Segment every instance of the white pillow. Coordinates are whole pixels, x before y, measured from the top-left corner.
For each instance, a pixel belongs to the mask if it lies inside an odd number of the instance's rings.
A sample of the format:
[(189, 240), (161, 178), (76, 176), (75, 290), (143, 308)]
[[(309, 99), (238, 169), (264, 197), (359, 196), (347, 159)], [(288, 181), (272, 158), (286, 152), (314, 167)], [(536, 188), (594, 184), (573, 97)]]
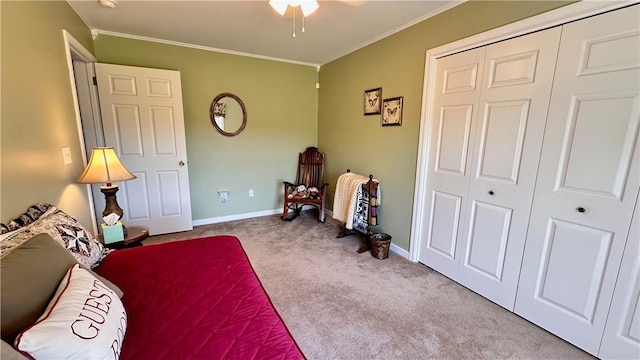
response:
[(127, 316), (121, 301), (113, 291), (77, 264), (69, 269), (44, 313), (35, 323), (20, 334), (15, 341), (15, 346), (17, 350), (36, 359), (118, 359), (126, 330)]

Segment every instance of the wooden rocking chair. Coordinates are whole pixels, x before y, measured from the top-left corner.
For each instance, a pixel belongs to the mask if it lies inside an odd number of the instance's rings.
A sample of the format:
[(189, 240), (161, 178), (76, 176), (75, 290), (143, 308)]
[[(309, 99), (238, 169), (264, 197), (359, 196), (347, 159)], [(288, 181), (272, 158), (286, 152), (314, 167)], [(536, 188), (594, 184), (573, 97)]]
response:
[[(329, 184), (324, 182), (324, 154), (320, 152), (317, 147), (308, 147), (305, 151), (299, 154), (298, 165), (296, 179), (294, 183), (284, 181), (284, 209), (281, 218), (286, 221), (290, 221), (294, 219), (298, 216), (305, 205), (311, 205), (317, 208), (319, 212), (319, 220), (324, 223), (325, 221), (325, 202), (327, 189)], [(294, 211), (294, 216), (288, 218), (288, 212), (290, 209)], [(303, 184), (306, 191), (299, 192), (298, 188)], [(311, 191), (314, 187), (318, 191)]]

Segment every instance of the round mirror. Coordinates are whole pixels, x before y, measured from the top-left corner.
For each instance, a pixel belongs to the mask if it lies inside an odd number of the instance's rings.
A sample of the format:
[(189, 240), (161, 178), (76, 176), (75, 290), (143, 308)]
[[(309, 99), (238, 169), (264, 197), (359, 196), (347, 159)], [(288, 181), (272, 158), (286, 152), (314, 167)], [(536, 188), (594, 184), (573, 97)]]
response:
[(225, 136), (234, 136), (239, 134), (246, 126), (247, 115), (245, 106), (241, 99), (230, 93), (222, 93), (214, 98), (210, 107), (210, 119), (212, 124), (218, 132)]

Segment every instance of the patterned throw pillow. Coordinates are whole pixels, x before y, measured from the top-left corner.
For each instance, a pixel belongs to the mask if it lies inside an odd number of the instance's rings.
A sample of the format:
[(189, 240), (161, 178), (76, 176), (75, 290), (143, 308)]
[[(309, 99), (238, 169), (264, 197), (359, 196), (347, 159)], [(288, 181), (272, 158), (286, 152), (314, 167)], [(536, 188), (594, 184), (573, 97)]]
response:
[(62, 211), (55, 206), (51, 206), (47, 211), (29, 225), (22, 227), (10, 234), (0, 242), (0, 258), (4, 256), (34, 236), (41, 233), (46, 233), (49, 235), (72, 254), (78, 261), (88, 267), (93, 268), (97, 266), (110, 250), (106, 249), (91, 233), (72, 217)]
[(46, 212), (53, 205), (46, 203), (38, 203), (29, 207), (26, 212), (19, 216), (18, 218), (14, 219), (7, 224), (0, 224), (0, 234), (8, 233), (8, 232), (17, 230), (23, 227), (30, 225)]

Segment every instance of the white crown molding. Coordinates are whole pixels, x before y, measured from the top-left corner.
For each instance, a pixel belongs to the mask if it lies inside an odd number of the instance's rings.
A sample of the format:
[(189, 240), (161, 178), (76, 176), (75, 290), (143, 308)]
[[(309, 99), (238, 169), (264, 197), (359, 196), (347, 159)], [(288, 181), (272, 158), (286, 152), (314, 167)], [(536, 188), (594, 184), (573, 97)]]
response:
[(240, 56), (255, 58), (265, 60), (281, 62), (313, 67), (319, 69), (319, 64), (298, 61), (273, 57), (235, 51), (222, 49), (199, 45), (174, 41), (128, 34), (97, 29), (93, 29), (91, 34), (105, 35), (124, 38), (151, 42), (194, 49)]
[(350, 49), (343, 54), (332, 59), (328, 61), (323, 64), (327, 64), (333, 61), (350, 54), (365, 47), (383, 39), (408, 28), (430, 18), (453, 8), (469, 0), (458, 0), (447, 4), (418, 18), (390, 31), (380, 35), (377, 37)]

